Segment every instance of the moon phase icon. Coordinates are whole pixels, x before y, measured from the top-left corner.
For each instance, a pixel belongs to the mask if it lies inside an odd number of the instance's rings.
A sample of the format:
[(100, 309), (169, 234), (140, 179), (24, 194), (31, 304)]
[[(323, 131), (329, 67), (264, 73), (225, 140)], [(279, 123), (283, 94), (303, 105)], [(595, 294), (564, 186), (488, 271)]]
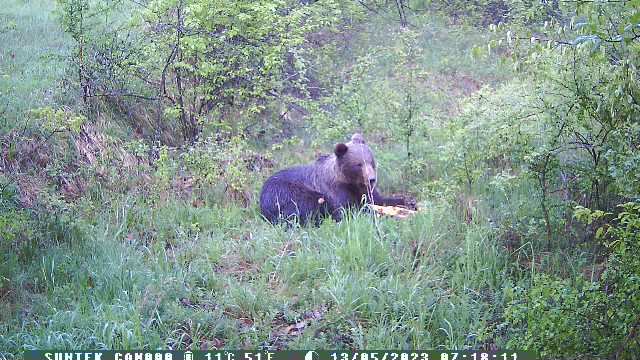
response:
[(319, 355), (317, 352), (313, 351), (308, 351), (305, 356), (304, 359), (305, 360), (319, 360)]

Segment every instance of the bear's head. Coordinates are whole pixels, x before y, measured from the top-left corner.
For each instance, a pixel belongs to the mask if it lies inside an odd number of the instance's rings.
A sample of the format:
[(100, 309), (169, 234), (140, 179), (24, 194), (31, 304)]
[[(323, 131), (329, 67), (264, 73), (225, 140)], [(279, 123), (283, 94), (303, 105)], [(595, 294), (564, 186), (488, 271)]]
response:
[(362, 189), (370, 189), (375, 186), (376, 178), (376, 163), (372, 152), (361, 134), (356, 133), (352, 137), (350, 142), (346, 143), (340, 143), (336, 145), (334, 151), (336, 158), (336, 162), (340, 176), (341, 181), (354, 185)]

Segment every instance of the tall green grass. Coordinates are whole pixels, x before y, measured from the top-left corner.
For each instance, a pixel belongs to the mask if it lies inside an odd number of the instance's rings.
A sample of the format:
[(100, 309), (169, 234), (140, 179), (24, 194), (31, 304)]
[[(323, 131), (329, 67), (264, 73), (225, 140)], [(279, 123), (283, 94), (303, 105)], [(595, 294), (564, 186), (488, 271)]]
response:
[[(158, 208), (149, 208), (144, 201), (123, 203), (103, 213), (89, 229), (87, 236), (43, 251), (38, 258), (14, 273), (15, 301), (27, 305), (16, 311), (15, 318), (3, 325), (0, 346), (12, 353), (31, 348), (196, 348), (217, 338), (230, 348), (282, 347), (295, 348), (475, 348), (481, 345), (478, 332), (494, 313), (494, 300), (503, 285), (507, 258), (495, 245), (486, 224), (462, 224), (452, 216), (446, 204), (430, 203), (424, 212), (407, 221), (377, 220), (364, 213), (354, 214), (339, 224), (328, 221), (318, 228), (283, 228), (266, 224), (252, 212), (237, 208), (194, 208), (185, 202), (171, 201)], [(300, 335), (281, 334), (282, 327), (304, 321), (304, 330)], [(304, 314), (314, 311), (319, 315), (310, 318)]]
[(55, 104), (57, 95), (60, 95), (61, 84), (65, 71), (63, 56), (67, 48), (67, 38), (56, 23), (53, 12), (55, 0), (3, 0), (0, 4), (0, 43), (2, 47), (0, 54), (0, 133), (18, 126), (25, 126), (26, 118), (23, 114), (30, 109)]

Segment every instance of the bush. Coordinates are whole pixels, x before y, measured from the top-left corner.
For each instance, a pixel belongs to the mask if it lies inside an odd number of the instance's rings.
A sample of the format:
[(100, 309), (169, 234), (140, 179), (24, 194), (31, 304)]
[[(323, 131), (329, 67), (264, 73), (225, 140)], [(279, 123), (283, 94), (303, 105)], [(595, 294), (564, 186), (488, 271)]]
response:
[(569, 359), (585, 358), (612, 359), (634, 359), (640, 350), (640, 317), (637, 312), (640, 307), (640, 202), (622, 204), (623, 210), (610, 225), (606, 225), (598, 232), (603, 243), (610, 252), (606, 262), (606, 269), (599, 280), (591, 281), (580, 278), (569, 280), (542, 275), (536, 278), (532, 287), (519, 293), (520, 299), (513, 300), (506, 310), (506, 316), (514, 336), (509, 341), (510, 347), (538, 351), (543, 358), (558, 357)]

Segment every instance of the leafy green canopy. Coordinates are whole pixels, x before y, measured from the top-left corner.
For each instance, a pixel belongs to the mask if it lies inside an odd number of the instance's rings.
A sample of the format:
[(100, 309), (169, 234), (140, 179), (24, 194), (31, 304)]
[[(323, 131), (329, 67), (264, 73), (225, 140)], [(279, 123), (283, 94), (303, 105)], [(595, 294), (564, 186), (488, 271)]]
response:
[(265, 101), (296, 89), (304, 95), (308, 69), (303, 56), (309, 45), (309, 36), (321, 30), (329, 30), (341, 23), (344, 16), (349, 18), (359, 14), (358, 5), (332, 1), (308, 5), (298, 2), (282, 0), (153, 0), (134, 4), (122, 1), (102, 2), (87, 0), (59, 0), (61, 19), (66, 31), (75, 39), (77, 50), (73, 60), (85, 100), (93, 98), (106, 99), (131, 114), (131, 108), (141, 104), (146, 106), (146, 116), (141, 116), (149, 127), (159, 130), (177, 123), (185, 140), (194, 141), (206, 126), (237, 125), (237, 118), (249, 118), (265, 109)]
[[(638, 254), (640, 237), (638, 198), (640, 194), (638, 146), (640, 142), (640, 92), (637, 66), (640, 53), (640, 2), (636, 1), (580, 2), (546, 2), (527, 8), (519, 1), (510, 8), (510, 23), (491, 25), (497, 37), (475, 53), (487, 51), (511, 55), (522, 79), (507, 85), (497, 92), (483, 94), (489, 101), (471, 103), (454, 130), (461, 150), (451, 148), (450, 153), (458, 156), (458, 172), (473, 182), (484, 176), (498, 179), (504, 172), (510, 176), (531, 178), (538, 194), (540, 215), (546, 228), (547, 250), (553, 243), (567, 247), (592, 246), (595, 266), (604, 268), (601, 278), (594, 270), (588, 281), (582, 274), (565, 279), (547, 275), (536, 276), (530, 288), (520, 288), (504, 313), (509, 327), (509, 346), (537, 350), (544, 357), (574, 359), (583, 357), (629, 359), (635, 358), (640, 344), (638, 340), (640, 299)], [(584, 230), (573, 224), (573, 216), (586, 223)], [(470, 167), (474, 172), (463, 172)]]

